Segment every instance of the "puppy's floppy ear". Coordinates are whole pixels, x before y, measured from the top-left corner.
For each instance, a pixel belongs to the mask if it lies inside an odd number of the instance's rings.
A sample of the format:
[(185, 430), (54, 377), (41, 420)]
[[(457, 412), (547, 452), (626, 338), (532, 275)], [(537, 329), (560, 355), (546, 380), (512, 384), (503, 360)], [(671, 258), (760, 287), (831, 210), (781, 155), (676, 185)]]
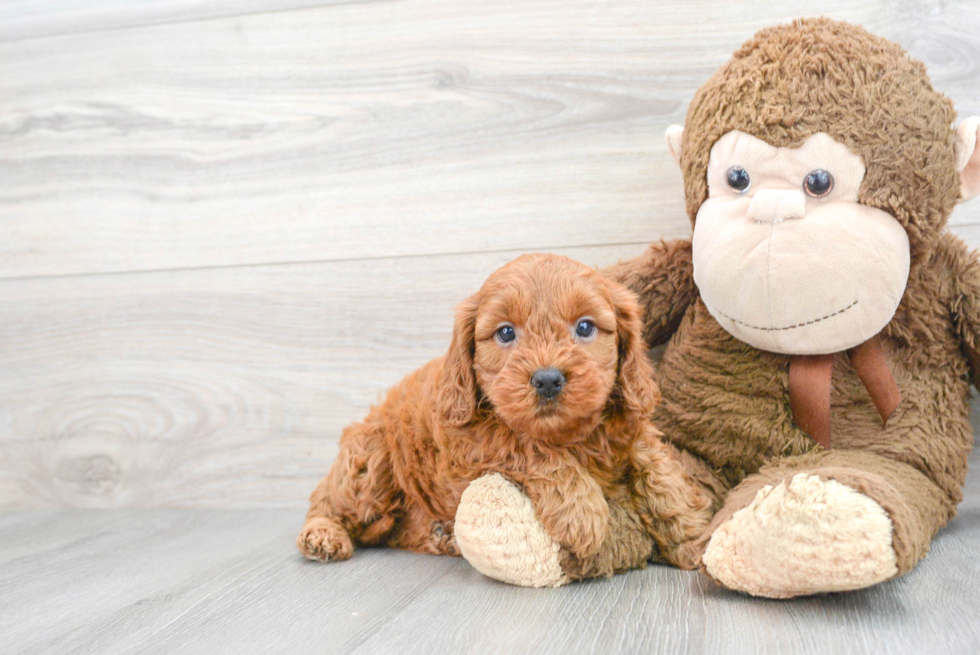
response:
[(653, 369), (648, 357), (647, 347), (642, 337), (642, 316), (635, 295), (621, 284), (606, 280), (613, 299), (617, 320), (618, 374), (616, 391), (625, 413), (651, 414), (661, 399), (660, 391), (653, 379)]
[(475, 327), (478, 305), (478, 298), (474, 295), (457, 307), (452, 340), (447, 354), (436, 400), (436, 406), (443, 420), (450, 425), (463, 426), (472, 420), (476, 403), (476, 383), (473, 367), (473, 358), (475, 346)]

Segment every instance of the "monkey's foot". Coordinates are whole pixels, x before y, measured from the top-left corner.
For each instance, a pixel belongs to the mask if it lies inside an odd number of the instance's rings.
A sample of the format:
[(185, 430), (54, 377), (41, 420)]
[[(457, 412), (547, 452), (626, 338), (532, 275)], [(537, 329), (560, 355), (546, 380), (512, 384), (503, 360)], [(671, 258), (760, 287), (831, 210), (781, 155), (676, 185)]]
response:
[(739, 511), (714, 531), (702, 560), (708, 574), (726, 587), (753, 595), (772, 598), (787, 598), (811, 594), (859, 589), (887, 580), (897, 573), (897, 559), (892, 543), (892, 522), (883, 508), (872, 499), (834, 480), (823, 480), (814, 475), (798, 474), (789, 481), (760, 489), (752, 503)]
[(454, 530), (457, 544), (464, 558), (479, 571), (489, 577), (512, 584), (530, 587), (561, 586), (569, 581), (560, 564), (560, 545), (544, 530), (531, 502), (524, 493), (500, 474), (492, 473), (473, 481), (464, 492), (456, 514)]

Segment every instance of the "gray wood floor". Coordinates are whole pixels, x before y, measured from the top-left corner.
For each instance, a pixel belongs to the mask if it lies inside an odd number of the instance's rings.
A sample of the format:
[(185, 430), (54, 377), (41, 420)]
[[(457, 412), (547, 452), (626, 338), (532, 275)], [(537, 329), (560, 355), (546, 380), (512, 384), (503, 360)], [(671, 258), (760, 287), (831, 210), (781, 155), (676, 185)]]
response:
[(720, 589), (698, 574), (659, 566), (555, 589), (532, 590), (509, 586), (484, 578), (462, 559), (421, 555), (385, 549), (359, 550), (350, 561), (325, 565), (305, 561), (292, 546), (304, 512), (293, 510), (84, 510), (0, 514), (0, 653), (515, 653), (716, 653), (725, 655), (771, 653), (974, 653), (980, 650), (980, 455), (977, 451), (960, 515), (939, 534), (928, 557), (910, 575), (868, 590), (790, 601), (751, 599)]

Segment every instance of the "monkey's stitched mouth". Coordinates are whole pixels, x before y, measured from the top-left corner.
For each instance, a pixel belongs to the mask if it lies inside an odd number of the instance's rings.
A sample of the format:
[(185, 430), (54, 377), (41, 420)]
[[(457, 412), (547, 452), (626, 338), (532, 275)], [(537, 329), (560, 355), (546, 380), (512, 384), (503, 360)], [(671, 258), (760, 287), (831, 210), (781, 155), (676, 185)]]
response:
[(855, 300), (849, 305), (839, 310), (816, 319), (788, 326), (780, 327), (766, 327), (756, 326), (746, 323), (728, 315), (716, 309), (716, 313), (744, 327), (762, 331), (781, 331), (790, 330), (811, 325), (839, 315), (849, 310), (858, 304), (858, 300)]

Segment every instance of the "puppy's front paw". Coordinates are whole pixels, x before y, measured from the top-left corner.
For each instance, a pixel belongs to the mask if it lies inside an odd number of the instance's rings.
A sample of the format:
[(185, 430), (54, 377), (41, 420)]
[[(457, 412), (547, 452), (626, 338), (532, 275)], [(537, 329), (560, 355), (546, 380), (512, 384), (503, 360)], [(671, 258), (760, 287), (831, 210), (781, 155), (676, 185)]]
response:
[(696, 569), (702, 564), (702, 555), (703, 547), (694, 541), (688, 541), (683, 543), (660, 547), (660, 554), (666, 561), (683, 570), (691, 570)]
[(893, 526), (886, 511), (872, 499), (834, 480), (823, 480), (815, 475), (798, 474), (787, 482), (761, 488), (750, 506), (741, 509), (714, 531), (703, 556), (706, 573), (727, 587), (758, 596), (778, 598), (860, 589), (886, 580), (897, 573), (896, 555), (892, 545)]
[(297, 539), (297, 546), (301, 553), (308, 559), (321, 561), (344, 560), (350, 558), (353, 552), (353, 544), (349, 535), (343, 527), (335, 520), (323, 517), (317, 517), (307, 520)]
[(532, 587), (559, 586), (569, 581), (560, 564), (560, 546), (544, 529), (529, 498), (518, 488), (498, 473), (485, 475), (471, 483), (462, 495), (456, 516), (454, 530), (459, 550), (467, 561), (485, 576), (511, 584)]
[(589, 557), (597, 553), (605, 540), (608, 532), (608, 507), (603, 503), (604, 511), (587, 511), (587, 508), (575, 508), (571, 512), (554, 517), (550, 521), (546, 521), (550, 531), (560, 544), (568, 549), (572, 554), (581, 559)]

